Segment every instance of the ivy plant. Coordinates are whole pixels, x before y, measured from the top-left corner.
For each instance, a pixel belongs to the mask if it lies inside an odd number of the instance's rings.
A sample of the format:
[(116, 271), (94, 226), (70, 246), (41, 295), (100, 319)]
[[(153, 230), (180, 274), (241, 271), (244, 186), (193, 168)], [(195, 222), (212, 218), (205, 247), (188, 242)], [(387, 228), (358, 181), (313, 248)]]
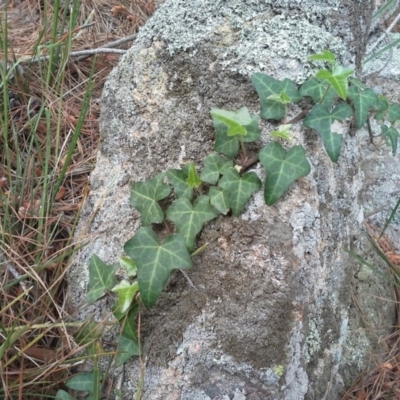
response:
[[(88, 303), (92, 303), (110, 291), (119, 295), (114, 307), (114, 315), (123, 327), (121, 338), (118, 344), (118, 366), (132, 356), (140, 354), (140, 345), (136, 331), (135, 319), (141, 304), (150, 308), (156, 303), (172, 272), (177, 269), (189, 269), (193, 266), (192, 257), (197, 254), (196, 239), (206, 223), (221, 215), (240, 216), (252, 195), (263, 187), (265, 204), (269, 206), (275, 205), (296, 181), (308, 175), (312, 169), (307, 158), (307, 149), (297, 143), (290, 147), (287, 142), (293, 141), (290, 131), (294, 123), (302, 121), (304, 127), (315, 131), (319, 136), (327, 154), (332, 162), (339, 162), (344, 136), (333, 128), (337, 120), (348, 126), (350, 134), (366, 125), (372, 142), (376, 136), (384, 137), (394, 156), (397, 150), (400, 104), (390, 103), (386, 97), (377, 95), (374, 91), (352, 76), (353, 71), (338, 64), (334, 54), (326, 50), (309, 58), (311, 62), (325, 64), (314, 77), (299, 86), (289, 79), (279, 80), (262, 73), (255, 73), (251, 79), (260, 100), (260, 118), (278, 125), (270, 132), (269, 139), (265, 138), (268, 144), (259, 150), (255, 156), (249, 157), (245, 143), (257, 142), (261, 135), (260, 120), (245, 107), (235, 111), (212, 108), (211, 113), (215, 134), (215, 152), (207, 155), (199, 173), (194, 163), (190, 162), (179, 169), (172, 169), (160, 173), (149, 181), (132, 183), (130, 202), (140, 214), (143, 226), (125, 243), (124, 250), (128, 257), (121, 257), (119, 265), (107, 265), (94, 254), (89, 265)], [(264, 183), (254, 171), (246, 172), (250, 167), (259, 162), (264, 169)], [(381, 132), (376, 135), (372, 130), (371, 117), (381, 126)], [(121, 268), (126, 277), (117, 282), (115, 272)], [(288, 115), (299, 109), (300, 105), (303, 111), (288, 121)]]

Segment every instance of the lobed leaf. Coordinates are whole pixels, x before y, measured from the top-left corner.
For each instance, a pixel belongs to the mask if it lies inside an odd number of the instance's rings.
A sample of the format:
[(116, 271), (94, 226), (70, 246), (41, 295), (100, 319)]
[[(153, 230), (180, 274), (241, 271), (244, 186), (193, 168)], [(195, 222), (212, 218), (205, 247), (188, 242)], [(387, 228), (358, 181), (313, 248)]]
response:
[(348, 93), (348, 97), (352, 100), (355, 110), (355, 115), (356, 125), (359, 130), (363, 126), (367, 120), (370, 110), (376, 107), (377, 102), (378, 98), (375, 92), (371, 89), (361, 89), (355, 86), (350, 86)]
[(244, 142), (252, 142), (258, 140), (261, 134), (261, 132), (258, 123), (258, 118), (255, 114), (251, 116), (251, 121), (248, 125), (244, 126), (246, 130), (246, 135), (242, 136), (228, 136), (228, 126), (223, 122), (213, 116), (213, 123), (216, 135), (216, 139), (214, 149), (219, 152), (224, 154), (229, 157), (234, 157), (239, 153), (240, 140)]
[(142, 300), (146, 307), (150, 307), (155, 304), (165, 285), (172, 271), (176, 269), (188, 269), (192, 267), (192, 261), (185, 244), (184, 238), (179, 234), (168, 236), (161, 244), (155, 234), (149, 227), (141, 227), (132, 238), (124, 244), (124, 250), (130, 257), (136, 261), (138, 270), (138, 279), (140, 290)]
[[(321, 81), (313, 77), (310, 81), (306, 81), (300, 88), (299, 93), (303, 96), (308, 96), (312, 98), (315, 103), (320, 103), (324, 96), (325, 95), (323, 102), (321, 103), (329, 108), (332, 106), (333, 101), (336, 96), (336, 92), (333, 88), (329, 83), (325, 81)], [(327, 95), (325, 94), (328, 89)]]
[(234, 215), (237, 216), (243, 211), (249, 199), (254, 192), (260, 189), (261, 185), (261, 182), (257, 175), (253, 172), (249, 172), (241, 176), (235, 168), (230, 168), (225, 171), (223, 177), (219, 180), (218, 186), (225, 190), (229, 200), (228, 201)]
[(262, 149), (259, 156), (260, 161), (266, 170), (267, 178), (266, 176), (264, 191), (264, 198), (267, 205), (273, 205), (288, 189), (296, 179), (306, 176), (310, 173), (310, 165), (306, 157), (303, 147), (299, 146), (293, 146), (287, 153), (279, 143), (274, 141)]
[(200, 178), (202, 181), (213, 185), (217, 183), (221, 175), (225, 169), (233, 166), (233, 160), (227, 160), (217, 153), (213, 153), (206, 156), (204, 163), (204, 167), (201, 173)]
[(292, 124), (283, 124), (278, 127), (278, 130), (271, 131), (270, 134), (273, 137), (281, 138), (290, 142), (292, 139), (290, 132), (290, 130), (292, 126)]
[(210, 204), (220, 213), (224, 215), (225, 215), (229, 212), (230, 208), (229, 199), (227, 191), (221, 189), (217, 187), (211, 187), (209, 191), (210, 200)]
[(137, 266), (134, 260), (130, 259), (129, 257), (125, 257), (121, 256), (119, 260), (120, 265), (126, 272), (129, 278), (130, 277), (136, 277), (137, 273)]
[(244, 107), (235, 112), (225, 110), (216, 108), (212, 108), (211, 111), (212, 118), (217, 120), (221, 122), (227, 126), (227, 136), (245, 136), (247, 133), (246, 125), (250, 125), (252, 122), (252, 117), (251, 117), (247, 107)]
[(113, 287), (112, 291), (118, 293), (119, 313), (124, 313), (128, 310), (132, 303), (136, 295), (139, 291), (139, 285), (137, 281), (132, 283), (126, 280), (122, 280), (122, 281)]
[(190, 162), (188, 165), (188, 177), (186, 180), (187, 185), (191, 188), (190, 189), (196, 188), (200, 186), (202, 182), (198, 176), (196, 169), (196, 168), (193, 162)]
[(284, 94), (285, 98), (290, 99), (290, 102), (295, 103), (299, 102), (302, 98), (300, 95), (294, 82), (286, 78), (282, 81), (277, 80), (270, 76), (260, 73), (253, 74), (251, 79), (260, 99), (261, 109), (261, 118), (265, 120), (271, 119), (276, 120), (281, 120), (285, 115), (286, 107), (282, 102), (269, 98), (271, 96), (277, 95), (280, 99)]
[(393, 156), (395, 156), (397, 149), (398, 140), (399, 134), (397, 130), (392, 126), (390, 127), (385, 126), (387, 125), (382, 125), (381, 128), (382, 136), (385, 138), (388, 145), (390, 144), (392, 148), (392, 152)]
[(131, 190), (130, 203), (141, 213), (141, 220), (143, 225), (147, 226), (153, 223), (162, 223), (164, 219), (164, 214), (157, 202), (165, 198), (169, 195), (171, 190), (170, 186), (162, 183), (166, 173), (162, 173), (147, 182), (137, 182), (133, 183)]
[(342, 140), (342, 135), (331, 131), (331, 126), (335, 119), (341, 121), (351, 116), (352, 114), (352, 108), (346, 103), (340, 103), (331, 113), (326, 106), (318, 104), (313, 107), (311, 111), (303, 121), (304, 126), (314, 129), (318, 132), (322, 139), (326, 150), (329, 156), (333, 162), (336, 162), (340, 156)]
[(396, 103), (392, 103), (389, 107), (388, 114), (389, 121), (393, 124), (395, 122), (400, 119), (400, 104)]
[(386, 96), (380, 95), (378, 98), (377, 102), (375, 106), (377, 111), (374, 118), (377, 120), (382, 120), (382, 122), (385, 118), (385, 115), (389, 108), (389, 102)]
[(74, 376), (68, 380), (65, 384), (67, 387), (73, 390), (89, 392), (89, 393), (93, 393), (95, 384), (100, 385), (100, 382), (96, 383), (95, 381), (96, 379), (96, 375), (94, 371), (90, 372), (80, 373), (79, 374)]
[(345, 101), (347, 97), (348, 87), (348, 77), (353, 74), (353, 70), (345, 68), (341, 66), (334, 67), (332, 72), (328, 70), (324, 69), (318, 71), (315, 78), (326, 80), (335, 90), (340, 97)]
[(217, 217), (218, 215), (214, 209), (210, 206), (210, 198), (207, 196), (199, 196), (192, 205), (188, 199), (184, 198), (179, 199), (170, 206), (167, 211), (167, 217), (175, 224), (178, 231), (184, 238), (186, 247), (190, 251), (194, 250), (196, 236), (201, 230), (204, 224), (205, 223)]
[(74, 398), (68, 394), (68, 393), (63, 390), (58, 390), (56, 394), (56, 400), (74, 400)]
[(177, 170), (179, 169), (171, 169), (167, 171), (167, 176), (172, 185), (174, 189), (174, 192), (177, 198), (185, 197), (191, 200), (193, 196), (193, 190), (187, 182), (188, 176), (188, 168)]
[(118, 353), (116, 357), (115, 364), (116, 367), (120, 366), (130, 359), (131, 357), (140, 355), (140, 348), (137, 340), (133, 340), (129, 338), (124, 335), (121, 335), (118, 342)]
[(266, 99), (276, 101), (282, 104), (287, 104), (291, 102), (291, 99), (286, 93), (282, 92), (278, 95), (279, 94), (273, 94), (267, 97), (269, 98)]
[(89, 268), (89, 280), (87, 290), (88, 291), (86, 300), (87, 299), (88, 304), (92, 304), (103, 295), (106, 290), (110, 289), (115, 286), (116, 282), (115, 273), (119, 266), (117, 265), (108, 265), (103, 262), (98, 256), (94, 254), (90, 259)]

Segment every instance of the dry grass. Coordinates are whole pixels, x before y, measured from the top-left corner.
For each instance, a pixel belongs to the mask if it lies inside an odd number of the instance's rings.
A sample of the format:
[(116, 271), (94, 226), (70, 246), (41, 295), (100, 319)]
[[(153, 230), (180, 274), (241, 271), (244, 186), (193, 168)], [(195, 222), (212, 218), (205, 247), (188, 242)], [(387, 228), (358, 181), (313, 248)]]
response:
[[(93, 167), (99, 138), (98, 126), (100, 93), (105, 79), (121, 56), (113, 54), (100, 55), (93, 64), (93, 56), (79, 61), (67, 57), (70, 51), (98, 48), (108, 43), (133, 34), (154, 11), (153, 0), (115, 1), (83, 0), (76, 10), (76, 21), (72, 23), (73, 12), (62, 7), (57, 11), (57, 1), (15, 1), (0, 12), (1, 30), (2, 49), (0, 58), (11, 63), (28, 57), (49, 55), (52, 60), (30, 63), (25, 62), (8, 77), (6, 69), (2, 67), (2, 84), (0, 88), (0, 288), (0, 370), (1, 378), (0, 399), (52, 398), (70, 374), (73, 366), (83, 361), (77, 357), (83, 346), (71, 336), (75, 324), (68, 321), (75, 310), (70, 310), (65, 302), (65, 275), (73, 250), (72, 237), (79, 212), (88, 190), (88, 176)], [(85, 116), (81, 112), (85, 96), (89, 99)], [(132, 43), (127, 42), (118, 48), (128, 48)], [(54, 15), (58, 17), (54, 36)], [(94, 79), (89, 80), (93, 67)], [(57, 50), (61, 56), (56, 58)]]

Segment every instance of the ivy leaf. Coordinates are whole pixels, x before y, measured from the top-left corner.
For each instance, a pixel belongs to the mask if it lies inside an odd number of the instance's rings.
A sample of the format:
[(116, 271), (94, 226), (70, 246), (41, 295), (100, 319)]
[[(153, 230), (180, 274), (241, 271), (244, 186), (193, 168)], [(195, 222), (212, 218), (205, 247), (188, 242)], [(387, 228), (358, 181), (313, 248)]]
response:
[(296, 179), (306, 176), (310, 173), (310, 165), (305, 155), (304, 147), (298, 146), (293, 146), (287, 153), (279, 143), (274, 141), (262, 149), (259, 155), (260, 162), (265, 167), (267, 176), (265, 181), (264, 196), (266, 204), (270, 206), (274, 204), (286, 191)]
[(329, 63), (333, 64), (336, 62), (336, 58), (334, 54), (331, 52), (327, 50), (324, 50), (320, 53), (308, 56), (308, 59), (312, 61), (318, 61), (329, 62)]
[(218, 186), (225, 190), (229, 200), (229, 204), (234, 215), (237, 216), (243, 211), (249, 199), (254, 192), (260, 189), (261, 185), (261, 182), (257, 175), (253, 172), (249, 172), (241, 176), (235, 168), (228, 168), (225, 172), (223, 176), (219, 181)]
[(127, 241), (124, 246), (124, 250), (130, 257), (136, 261), (138, 270), (138, 278), (141, 296), (142, 300), (146, 307), (150, 307), (155, 304), (165, 285), (172, 271), (176, 269), (188, 269), (192, 267), (192, 261), (185, 244), (184, 238), (179, 234), (169, 236), (160, 244), (156, 235), (150, 228), (142, 227), (136, 233), (133, 238)]
[(332, 72), (328, 70), (324, 69), (317, 71), (316, 78), (325, 80), (329, 82), (335, 90), (340, 97), (345, 101), (347, 97), (348, 87), (348, 77), (353, 74), (353, 70), (345, 68), (341, 66), (335, 66)]
[(185, 197), (191, 200), (193, 196), (193, 192), (192, 189), (187, 182), (188, 176), (188, 168), (177, 170), (179, 169), (171, 169), (167, 171), (167, 176), (173, 187), (174, 188), (174, 192), (177, 198)]
[(367, 88), (367, 86), (358, 79), (354, 77), (349, 77), (349, 83), (350, 83), (354, 86), (361, 90), (363, 90)]
[(130, 359), (133, 356), (140, 356), (140, 349), (137, 340), (133, 340), (129, 338), (124, 335), (121, 335), (118, 342), (118, 353), (116, 357), (115, 364), (116, 367), (120, 366)]
[(320, 103), (330, 108), (336, 95), (336, 91), (333, 88), (329, 83), (325, 81), (321, 81), (313, 77), (310, 81), (306, 81), (301, 87), (299, 91), (302, 96), (307, 96), (311, 97), (314, 103), (319, 103), (322, 99), (329, 85), (328, 92), (325, 97), (323, 102)]
[(56, 394), (56, 400), (74, 400), (74, 398), (68, 394), (68, 393), (63, 390), (58, 390)]
[(139, 309), (139, 305), (137, 302), (129, 311), (126, 316), (126, 317), (125, 321), (121, 322), (123, 323), (123, 329), (122, 334), (126, 337), (137, 342), (138, 342), (138, 337), (137, 333), (138, 329), (136, 325), (136, 317), (138, 313)]
[(99, 386), (99, 390), (100, 388), (100, 382), (96, 382), (96, 378), (97, 374), (93, 371), (92, 372), (80, 373), (79, 374), (74, 376), (68, 380), (65, 384), (67, 387), (73, 390), (82, 391), (86, 392), (93, 393), (95, 384)]
[(252, 122), (252, 117), (251, 117), (247, 107), (244, 107), (235, 112), (225, 110), (216, 108), (212, 108), (211, 111), (212, 118), (219, 121), (227, 126), (227, 136), (245, 136), (247, 133), (246, 125), (250, 125)]
[(204, 224), (205, 223), (217, 217), (218, 215), (214, 209), (210, 206), (210, 198), (207, 196), (200, 196), (194, 202), (193, 206), (187, 198), (181, 198), (174, 202), (167, 210), (167, 217), (175, 224), (178, 231), (184, 238), (187, 249), (190, 251), (194, 250), (196, 236), (201, 230)]
[(111, 289), (113, 290), (111, 291), (119, 293), (118, 294), (119, 311), (124, 314), (129, 308), (133, 302), (134, 298), (139, 291), (139, 285), (137, 281), (132, 283), (126, 280), (123, 280)]
[(224, 158), (217, 153), (213, 153), (206, 156), (204, 163), (204, 167), (201, 173), (200, 177), (202, 181), (213, 185), (217, 183), (224, 169), (228, 168), (233, 166), (233, 160), (228, 160)]
[(386, 96), (380, 95), (378, 98), (377, 102), (375, 106), (376, 106), (377, 111), (374, 118), (377, 120), (382, 120), (382, 122), (385, 118), (385, 115), (389, 108), (389, 102)]
[(382, 125), (381, 128), (382, 136), (385, 138), (388, 145), (390, 144), (392, 148), (392, 153), (394, 157), (395, 155), (397, 150), (397, 146), (399, 134), (397, 130), (392, 126), (390, 127), (385, 126), (387, 125)]
[(365, 89), (363, 90), (355, 86), (350, 86), (348, 93), (348, 96), (352, 101), (355, 108), (355, 113), (356, 125), (359, 130), (365, 123), (368, 117), (370, 109), (374, 108), (376, 104), (378, 99), (376, 93), (371, 89)]
[(141, 213), (141, 220), (143, 225), (147, 226), (153, 223), (162, 223), (164, 219), (164, 214), (157, 202), (165, 198), (170, 194), (171, 187), (163, 183), (164, 175), (166, 174), (162, 173), (147, 182), (137, 182), (133, 183), (131, 190), (130, 203)]
[(136, 277), (137, 271), (137, 266), (134, 260), (133, 260), (128, 257), (123, 257), (121, 256), (119, 260), (120, 265), (126, 272), (129, 278), (130, 277)]
[(340, 103), (331, 113), (327, 107), (319, 104), (315, 105), (303, 121), (304, 126), (314, 129), (318, 132), (322, 139), (326, 150), (333, 163), (337, 161), (340, 155), (342, 140), (342, 135), (331, 131), (331, 126), (335, 119), (341, 121), (348, 117), (352, 116), (352, 108), (346, 103)]
[(278, 95), (279, 94), (273, 94), (267, 97), (268, 100), (272, 100), (278, 102), (282, 104), (287, 104), (291, 102), (291, 98), (285, 93), (283, 92)]
[(193, 162), (190, 162), (188, 165), (188, 177), (186, 180), (187, 185), (192, 189), (200, 186), (202, 182), (198, 176), (195, 166)]
[(396, 121), (400, 119), (400, 104), (396, 103), (394, 103), (389, 106), (388, 116), (389, 120), (392, 124)]
[(89, 268), (89, 280), (87, 289), (88, 291), (86, 300), (87, 299), (88, 304), (92, 304), (104, 294), (105, 290), (110, 289), (115, 286), (116, 282), (115, 273), (119, 266), (114, 264), (115, 265), (108, 265), (103, 262), (98, 256), (94, 254), (90, 259)]
[(221, 189), (216, 187), (211, 187), (209, 191), (210, 200), (210, 204), (220, 213), (224, 215), (226, 215), (229, 211), (230, 210), (229, 199), (227, 191)]
[(278, 127), (278, 130), (272, 131), (270, 133), (271, 136), (274, 137), (281, 138), (290, 142), (292, 139), (290, 132), (290, 130), (292, 126), (292, 124), (283, 124)]
[(277, 80), (270, 76), (260, 73), (253, 74), (251, 79), (260, 99), (261, 107), (261, 118), (265, 120), (271, 119), (276, 120), (280, 120), (285, 116), (286, 108), (282, 102), (274, 100), (268, 97), (276, 95), (280, 98), (284, 94), (293, 103), (299, 102), (302, 98), (298, 92), (297, 88), (294, 82), (286, 78), (282, 81)]
[(216, 135), (216, 139), (214, 149), (219, 152), (224, 154), (229, 157), (235, 157), (239, 151), (240, 141), (247, 142), (252, 142), (258, 140), (261, 134), (261, 132), (258, 123), (258, 118), (255, 114), (251, 116), (251, 122), (247, 125), (243, 127), (246, 129), (246, 135), (242, 136), (235, 135), (230, 137), (228, 134), (228, 125), (213, 116), (213, 123)]

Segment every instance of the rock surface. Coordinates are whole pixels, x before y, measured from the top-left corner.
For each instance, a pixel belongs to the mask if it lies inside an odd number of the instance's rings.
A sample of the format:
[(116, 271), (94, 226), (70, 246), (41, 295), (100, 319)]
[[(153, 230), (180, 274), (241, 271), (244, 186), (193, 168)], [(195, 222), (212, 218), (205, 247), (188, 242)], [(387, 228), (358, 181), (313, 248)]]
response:
[[(199, 245), (208, 242), (207, 250), (196, 257), (189, 275), (196, 289), (178, 272), (173, 275), (166, 290), (155, 307), (143, 314), (141, 333), (147, 358), (143, 398), (196, 400), (221, 399), (335, 399), (369, 361), (371, 353), (377, 353), (376, 338), (388, 332), (395, 318), (393, 305), (383, 299), (393, 297), (386, 280), (360, 266), (344, 249), (349, 249), (375, 260), (362, 232), (364, 214), (395, 202), (394, 192), (399, 178), (399, 157), (392, 158), (389, 148), (368, 145), (368, 134), (361, 131), (351, 138), (346, 125), (340, 126), (346, 138), (338, 165), (330, 162), (316, 134), (297, 123), (294, 127), (294, 143), (305, 145), (312, 170), (308, 177), (300, 179), (274, 207), (266, 207), (260, 191), (254, 197), (241, 217), (220, 217), (207, 225), (199, 239)], [(89, 234), (90, 242), (78, 255), (69, 273), (71, 302), (84, 303), (90, 255), (95, 253), (107, 263), (115, 262), (122, 253), (124, 244), (140, 226), (139, 214), (128, 204), (131, 182), (150, 179), (157, 173), (191, 160), (201, 169), (203, 158), (213, 149), (214, 135), (209, 111), (212, 106), (233, 110), (246, 106), (254, 113), (259, 113), (258, 100), (249, 77), (255, 71), (268, 73), (279, 79), (287, 77), (302, 83), (313, 71), (305, 57), (328, 47), (346, 63), (351, 63), (352, 53), (348, 3), (339, 0), (313, 1), (251, 1), (167, 0), (141, 31), (135, 44), (110, 75), (102, 97), (101, 144), (96, 167), (91, 176), (91, 191), (82, 212), (76, 240)], [(131, 399), (140, 379), (140, 364), (133, 360), (117, 371), (115, 381), (126, 399)], [(110, 313), (111, 305), (105, 301), (81, 311), (81, 317), (92, 315), (99, 320)], [(261, 145), (267, 143), (272, 125), (263, 121)], [(371, 325), (365, 323), (354, 302), (355, 297)], [(387, 214), (379, 213), (375, 216), (380, 223)], [(262, 169), (257, 165), (255, 170), (261, 177)]]

